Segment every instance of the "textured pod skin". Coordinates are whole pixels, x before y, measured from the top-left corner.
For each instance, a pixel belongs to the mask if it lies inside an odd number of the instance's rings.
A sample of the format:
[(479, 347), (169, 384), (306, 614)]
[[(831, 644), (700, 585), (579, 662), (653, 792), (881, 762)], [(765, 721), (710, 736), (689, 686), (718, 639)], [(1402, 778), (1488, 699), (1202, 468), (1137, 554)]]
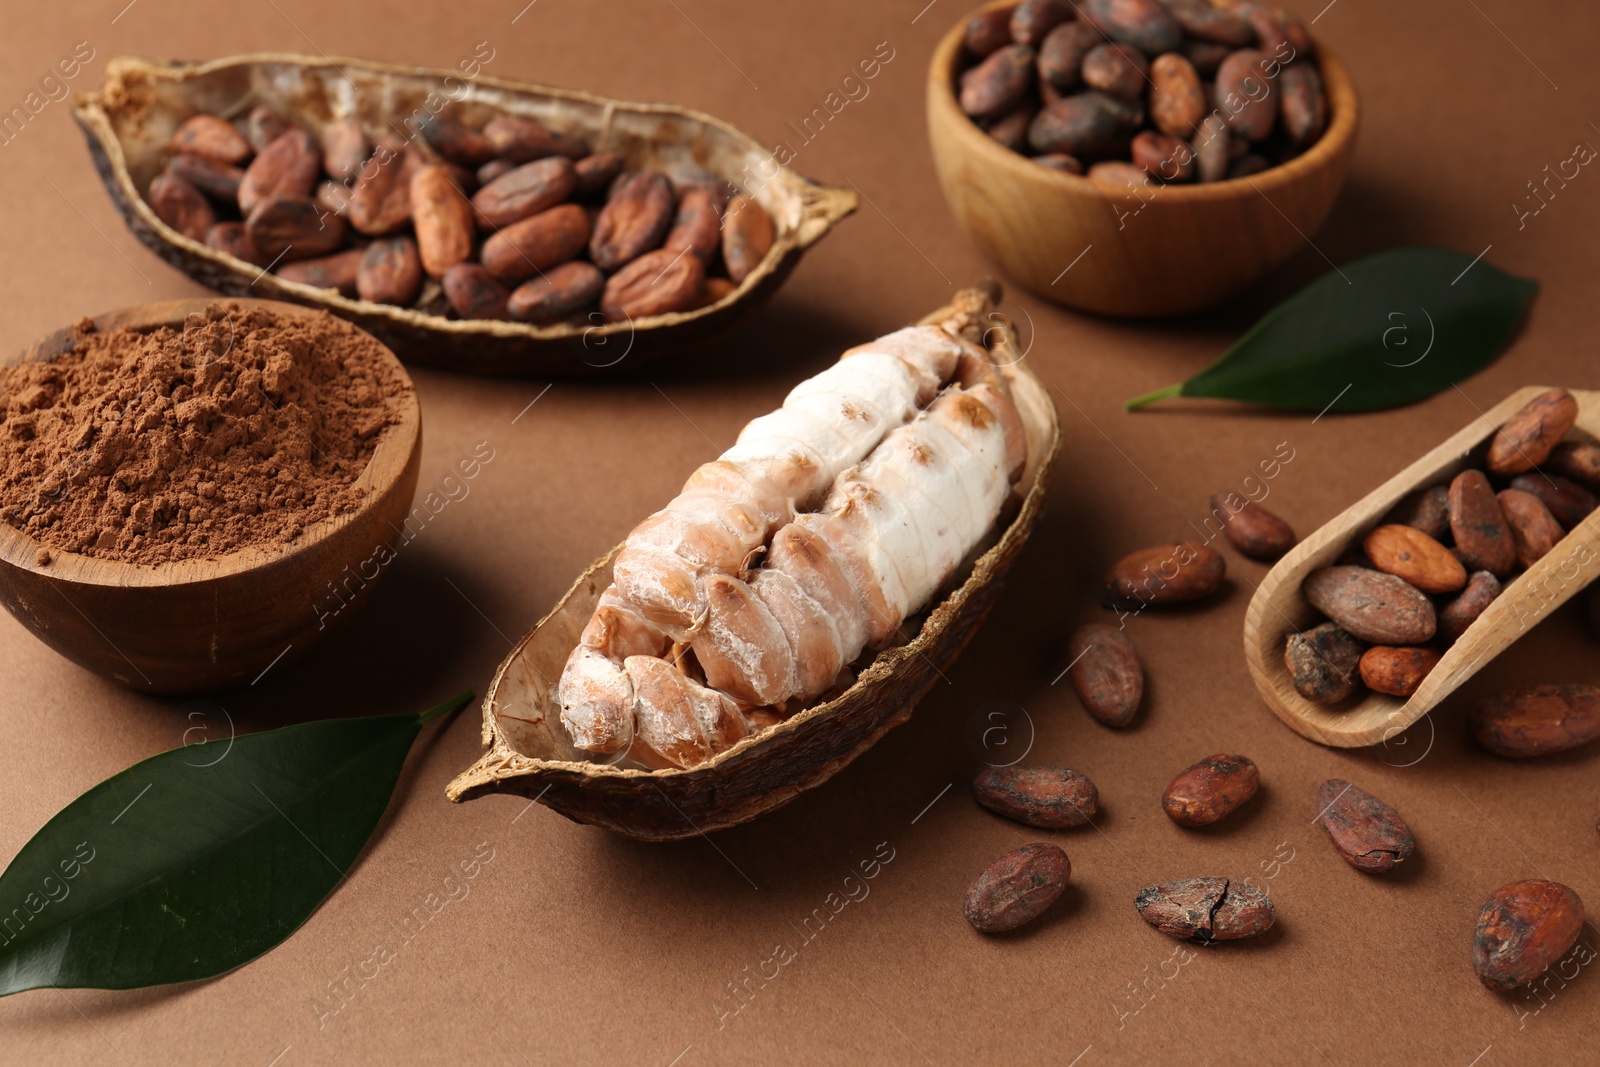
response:
[(1089, 824), (1097, 813), (1098, 795), (1096, 787), (1086, 776), (1064, 767), (1034, 766), (987, 767), (974, 778), (972, 789), (974, 797), (980, 805), (1002, 816), (1027, 825), (1051, 829), (1069, 828)]
[(1266, 508), (1231, 491), (1225, 494), (1213, 494), (1209, 501), (1213, 515), (1221, 522), (1224, 535), (1233, 546), (1244, 555), (1253, 559), (1268, 561), (1276, 559), (1292, 548), (1296, 541), (1295, 533), (1288, 523)]
[(1513, 992), (1535, 980), (1568, 952), (1576, 941), (1584, 923), (1584, 906), (1577, 893), (1563, 884), (1546, 880), (1528, 880), (1508, 884), (1495, 891), (1482, 906), (1473, 937), (1473, 964), (1483, 985), (1497, 992)]
[(1510, 690), (1481, 702), (1472, 713), (1468, 722), (1474, 738), (1487, 751), (1508, 758), (1526, 758), (1563, 752), (1589, 743), (1600, 737), (1600, 687), (1585, 685), (1534, 685)]
[(1303, 582), (1302, 591), (1311, 604), (1353, 636), (1372, 643), (1402, 645), (1425, 643), (1435, 635), (1437, 620), (1432, 603), (1418, 590), (1401, 579), (1375, 570), (1352, 566), (1333, 566), (1315, 571)]
[(1482, 471), (1466, 469), (1453, 479), (1448, 491), (1449, 520), (1456, 548), (1468, 570), (1487, 570), (1502, 580), (1509, 575), (1517, 560), (1517, 549), (1504, 514), (1492, 488)]
[(1486, 571), (1477, 571), (1470, 576), (1466, 586), (1459, 595), (1438, 611), (1438, 636), (1447, 644), (1454, 643), (1502, 592), (1502, 585), (1494, 575)]
[(1543, 464), (1554, 448), (1574, 426), (1578, 412), (1576, 400), (1564, 389), (1556, 388), (1536, 397), (1504, 423), (1491, 441), (1488, 453), (1487, 464), (1491, 472), (1502, 475), (1523, 473)]
[(1439, 653), (1426, 647), (1373, 646), (1363, 655), (1360, 662), (1360, 677), (1370, 690), (1400, 697), (1408, 697), (1415, 693), (1425, 678), (1438, 663), (1441, 657)]
[(1212, 824), (1227, 816), (1254, 796), (1259, 788), (1259, 769), (1249, 758), (1239, 755), (1215, 754), (1201, 760), (1182, 771), (1167, 788), (1162, 797), (1163, 810), (1171, 820), (1181, 826), (1196, 827)]
[(1317, 790), (1318, 821), (1341, 857), (1353, 867), (1365, 873), (1376, 874), (1386, 873), (1410, 856), (1416, 847), (1414, 835), (1396, 810), (1345, 780), (1335, 778), (1324, 782)]
[(1333, 622), (1327, 622), (1306, 631), (1289, 635), (1285, 649), (1285, 664), (1297, 693), (1319, 704), (1335, 704), (1352, 695), (1360, 686), (1359, 663), (1367, 646)]
[(1144, 692), (1144, 672), (1134, 644), (1124, 631), (1103, 623), (1091, 623), (1083, 626), (1074, 632), (1068, 643), (1069, 676), (1080, 700), (1092, 716), (1105, 725), (1120, 729), (1129, 725), (1137, 714)]
[(1112, 566), (1106, 577), (1104, 602), (1109, 606), (1129, 609), (1193, 601), (1210, 595), (1220, 589), (1226, 574), (1226, 563), (1221, 555), (1209, 547), (1192, 543), (1174, 544), (1169, 543), (1154, 546), (1131, 553)]
[(1032, 843), (1020, 847), (1000, 857), (981, 874), (968, 891), (963, 906), (964, 915), (974, 928), (986, 934), (1012, 930), (1037, 918), (1060, 897), (1070, 876), (1070, 863), (1065, 851), (1050, 843)]
[(1275, 922), (1275, 908), (1266, 894), (1251, 886), (1222, 877), (1200, 877), (1174, 881), (1141, 889), (1135, 897), (1135, 906), (1144, 920), (1169, 937), (1203, 943), (1247, 938), (1265, 933)]
[(1459, 591), (1467, 583), (1467, 572), (1463, 564), (1440, 543), (1420, 530), (1407, 525), (1379, 525), (1363, 539), (1363, 548), (1368, 558), (1377, 569), (1400, 578), (1425, 593), (1440, 594)]

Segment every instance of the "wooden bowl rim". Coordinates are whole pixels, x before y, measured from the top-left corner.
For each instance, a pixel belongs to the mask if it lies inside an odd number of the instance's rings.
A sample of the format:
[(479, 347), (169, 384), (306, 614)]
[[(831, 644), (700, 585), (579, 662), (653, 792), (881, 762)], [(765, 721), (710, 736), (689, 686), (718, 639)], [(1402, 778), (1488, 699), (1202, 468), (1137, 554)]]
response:
[[(376, 343), (404, 385), (398, 422), (384, 428), (368, 464), (352, 484), (366, 486), (369, 492), (356, 509), (322, 519), (306, 527), (295, 541), (282, 545), (254, 545), (221, 555), (151, 564), (140, 564), (85, 555), (50, 546), (0, 520), (0, 560), (13, 567), (53, 581), (90, 586), (141, 588), (181, 586), (235, 577), (315, 551), (322, 542), (372, 508), (397, 484), (421, 442), (421, 413), (414, 383), (393, 351), (358, 326), (334, 317)], [(218, 296), (169, 300), (128, 306), (92, 317), (99, 328), (146, 328), (174, 322), (214, 304), (260, 308), (286, 317), (309, 318), (331, 312), (274, 300)], [(41, 350), (74, 334), (73, 326), (38, 338), (8, 363), (41, 358)], [(39, 552), (48, 552), (50, 563), (40, 565)]]
[[(1265, 194), (1299, 183), (1315, 172), (1337, 163), (1354, 139), (1358, 126), (1360, 103), (1347, 69), (1321, 42), (1313, 38), (1312, 56), (1318, 68), (1328, 100), (1330, 119), (1326, 130), (1312, 146), (1295, 158), (1250, 176), (1208, 183), (1150, 184), (1160, 193), (1149, 201), (1189, 204), (1241, 199), (1250, 194)], [(1045, 167), (995, 141), (960, 109), (953, 85), (967, 21), (979, 12), (1015, 5), (1016, 0), (992, 0), (962, 17), (940, 42), (930, 62), (928, 88), (930, 105), (939, 111), (965, 151), (978, 155), (986, 165), (1004, 167), (1023, 180), (1037, 182), (1048, 190), (1079, 195), (1091, 192), (1110, 205), (1125, 202), (1132, 193), (1094, 180)]]

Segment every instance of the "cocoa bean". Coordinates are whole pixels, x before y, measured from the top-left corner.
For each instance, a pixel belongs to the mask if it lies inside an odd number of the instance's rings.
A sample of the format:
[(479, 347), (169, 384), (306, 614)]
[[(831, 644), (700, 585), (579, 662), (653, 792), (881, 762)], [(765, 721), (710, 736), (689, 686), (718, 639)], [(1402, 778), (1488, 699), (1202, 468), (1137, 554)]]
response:
[(195, 186), (169, 169), (157, 175), (149, 187), (147, 200), (151, 208), (162, 222), (191, 240), (203, 243), (208, 232), (217, 220), (210, 204)]
[(577, 196), (592, 196), (604, 193), (621, 174), (625, 165), (624, 157), (614, 152), (602, 152), (580, 158), (574, 164)]
[(1331, 621), (1305, 631), (1289, 635), (1285, 650), (1285, 663), (1296, 691), (1307, 699), (1320, 704), (1335, 704), (1352, 695), (1360, 686), (1359, 664), (1366, 645)]
[(764, 261), (772, 246), (775, 236), (773, 220), (757, 201), (751, 197), (742, 195), (733, 198), (728, 204), (722, 219), (722, 245), (723, 259), (730, 278), (735, 284), (740, 284)]
[(1030, 826), (1054, 829), (1082, 826), (1090, 823), (1097, 812), (1098, 794), (1093, 782), (1078, 772), (1063, 767), (1041, 766), (988, 767), (978, 773), (972, 784), (973, 795), (979, 804), (1002, 816)]
[(451, 266), (469, 260), (473, 250), (474, 218), (471, 204), (443, 165), (435, 163), (420, 167), (412, 177), (410, 189), (412, 218), (419, 255), (425, 272), (431, 277), (440, 278)]
[(508, 226), (485, 240), (480, 256), (482, 263), (504, 283), (514, 284), (578, 256), (589, 242), (590, 234), (589, 214), (581, 206), (569, 203), (557, 206)]
[(1072, 685), (1084, 707), (1098, 722), (1114, 728), (1126, 727), (1132, 722), (1142, 702), (1145, 681), (1143, 669), (1135, 645), (1124, 631), (1102, 623), (1091, 623), (1079, 627), (1070, 637), (1066, 651), (1069, 661), (1068, 672)]
[(230, 255), (258, 267), (266, 267), (271, 260), (262, 255), (251, 240), (242, 222), (229, 222), (215, 223), (206, 233), (205, 242), (209, 247)]
[(1068, 97), (1041, 110), (1028, 128), (1028, 141), (1034, 150), (1043, 154), (1061, 153), (1079, 157), (1099, 155), (1110, 143), (1118, 130), (1118, 124), (1112, 113), (1084, 95)]
[(324, 180), (318, 184), (313, 198), (318, 207), (333, 214), (348, 218), (351, 192), (349, 187), (342, 183), (331, 180)]
[(1316, 792), (1317, 820), (1342, 858), (1353, 867), (1365, 873), (1378, 874), (1386, 873), (1408, 858), (1416, 848), (1414, 835), (1396, 810), (1345, 780), (1334, 778), (1323, 783)]
[(1511, 488), (1531, 494), (1539, 499), (1562, 526), (1569, 529), (1577, 526), (1600, 505), (1600, 499), (1580, 485), (1561, 476), (1541, 473), (1516, 475), (1511, 482)]
[(278, 196), (274, 195), (259, 201), (245, 219), (246, 230), (258, 250), (272, 262), (286, 262), (326, 256), (342, 247), (347, 237), (347, 228), (343, 219), (324, 210), (308, 198)]
[(423, 270), (415, 241), (406, 235), (375, 240), (366, 249), (360, 261), (356, 278), (357, 291), (362, 300), (401, 306), (410, 306), (420, 293), (423, 283)]
[(1509, 488), (1497, 494), (1497, 501), (1510, 529), (1518, 560), (1525, 567), (1530, 567), (1554, 549), (1566, 533), (1540, 498), (1524, 490)]
[(1047, 34), (1057, 26), (1073, 18), (1073, 10), (1065, 0), (1022, 0), (1013, 10), (1009, 25), (1011, 39), (1018, 44), (1037, 47)]
[(675, 199), (668, 179), (660, 172), (644, 171), (632, 175), (614, 190), (596, 218), (590, 242), (590, 257), (603, 270), (611, 273), (642, 254), (659, 247), (675, 215)]
[(246, 120), (244, 133), (250, 145), (255, 152), (259, 152), (283, 134), (294, 128), (294, 122), (282, 113), (267, 105), (258, 105), (251, 111)]
[(321, 173), (321, 154), (311, 133), (295, 126), (270, 143), (260, 151), (246, 169), (240, 183), (238, 194), (239, 208), (248, 216), (260, 202), (270, 197), (309, 198)]
[(1554, 448), (1574, 426), (1578, 412), (1577, 402), (1566, 389), (1556, 388), (1539, 395), (1512, 416), (1499, 429), (1490, 443), (1487, 459), (1488, 470), (1501, 475), (1511, 475), (1531, 470), (1545, 462)]
[(1282, 19), (1272, 10), (1259, 3), (1246, 3), (1240, 8), (1256, 38), (1257, 47), (1263, 52), (1274, 56), (1290, 54), (1287, 29)]
[[(1145, 113), (1141, 102), (1112, 96), (1097, 90), (1087, 90), (1077, 96), (1107, 112), (1117, 124), (1119, 129), (1131, 131), (1136, 129), (1144, 123)], [(1125, 140), (1120, 143), (1120, 152), (1125, 155), (1129, 144)], [(1111, 147), (1117, 147), (1117, 139), (1113, 138)]]
[(1185, 769), (1169, 784), (1162, 798), (1163, 809), (1169, 818), (1180, 826), (1197, 827), (1215, 823), (1230, 814), (1253, 797), (1259, 788), (1259, 771), (1253, 761), (1241, 755), (1216, 754), (1207, 757)]
[(1400, 697), (1408, 697), (1415, 693), (1424, 679), (1438, 663), (1441, 657), (1438, 653), (1426, 647), (1373, 646), (1363, 655), (1360, 662), (1361, 679), (1370, 690)]
[(1400, 578), (1425, 593), (1438, 594), (1455, 592), (1463, 588), (1467, 580), (1466, 568), (1443, 545), (1420, 530), (1408, 525), (1387, 524), (1378, 526), (1368, 533), (1363, 541), (1363, 551), (1376, 569)]
[(1102, 35), (1086, 22), (1074, 20), (1057, 26), (1048, 33), (1038, 47), (1037, 68), (1041, 84), (1065, 92), (1078, 88), (1082, 83), (1082, 66), (1087, 53), (1104, 41)]
[(1132, 553), (1116, 563), (1108, 572), (1105, 583), (1105, 602), (1108, 607), (1136, 608), (1185, 602), (1205, 597), (1220, 589), (1226, 574), (1226, 563), (1222, 556), (1209, 547), (1191, 543), (1157, 545)]
[(1486, 477), (1481, 471), (1470, 469), (1459, 473), (1452, 481), (1448, 491), (1449, 521), (1456, 548), (1468, 570), (1487, 570), (1503, 579), (1509, 575), (1517, 560), (1517, 549), (1503, 511)]
[(481, 230), (495, 230), (548, 209), (566, 200), (576, 188), (576, 171), (571, 161), (562, 156), (553, 156), (520, 166), (491, 181), (476, 192), (472, 198), (475, 221)]
[(1256, 49), (1240, 49), (1227, 56), (1216, 71), (1215, 92), (1224, 118), (1233, 133), (1250, 142), (1259, 142), (1265, 139), (1274, 128), (1278, 106), (1272, 95), (1275, 89), (1266, 73), (1268, 57)]
[(412, 221), (410, 185), (414, 175), (424, 164), (421, 155), (413, 147), (382, 144), (377, 147), (373, 156), (364, 163), (350, 192), (348, 216), (352, 228), (367, 236), (381, 236), (393, 233)]
[(1550, 880), (1525, 880), (1499, 887), (1481, 907), (1473, 938), (1473, 964), (1483, 985), (1497, 992), (1514, 992), (1535, 982), (1570, 951), (1583, 929), (1585, 912), (1581, 898), (1568, 886)]
[(1561, 441), (1551, 452), (1548, 462), (1551, 469), (1592, 489), (1600, 491), (1600, 444), (1586, 440)]
[(1320, 78), (1314, 66), (1309, 63), (1294, 63), (1282, 69), (1277, 80), (1277, 90), (1279, 94), (1282, 127), (1291, 145), (1301, 149), (1319, 139), (1326, 127), (1327, 105)]
[(1163, 6), (1154, 0), (1084, 0), (1077, 6), (1081, 17), (1115, 41), (1130, 44), (1149, 55), (1156, 55), (1174, 50), (1180, 42), (1182, 33), (1178, 24)]
[(704, 263), (709, 263), (716, 255), (721, 243), (721, 219), (713, 192), (705, 187), (696, 186), (686, 189), (679, 200), (676, 218), (661, 247), (676, 252), (687, 249)]
[[(1186, 39), (1182, 42), (1177, 51), (1193, 65), (1198, 75), (1203, 79), (1214, 78), (1222, 62), (1234, 50), (1232, 46), (1207, 41)], [(1208, 109), (1215, 106), (1208, 93)]]
[(1195, 155), (1187, 141), (1151, 131), (1142, 131), (1134, 136), (1132, 143), (1133, 164), (1165, 183), (1181, 183), (1191, 180), (1195, 173)]
[(1022, 103), (1034, 81), (1036, 52), (1026, 45), (1015, 44), (1004, 47), (964, 73), (960, 80), (959, 103), (964, 112), (976, 119), (996, 118), (1013, 110)]
[(703, 281), (700, 306), (709, 306), (719, 303), (737, 291), (738, 286), (729, 279), (716, 277), (708, 277)]
[(498, 178), (516, 169), (519, 165), (513, 161), (501, 158), (497, 158), (482, 165), (477, 169), (475, 176), (480, 190)]
[(509, 153), (499, 151), (482, 132), (475, 130), (451, 116), (437, 114), (426, 117), (418, 128), (419, 135), (444, 159), (465, 167), (476, 168), (500, 156), (509, 156)]
[(646, 253), (628, 264), (606, 281), (599, 306), (608, 321), (630, 320), (688, 310), (698, 303), (704, 275), (703, 265), (696, 257), (662, 249)]
[(468, 262), (457, 262), (444, 271), (441, 280), (441, 287), (451, 306), (462, 319), (503, 320), (508, 318), (509, 291), (488, 269), (479, 264)]
[(963, 44), (968, 53), (975, 58), (982, 59), (1012, 42), (1010, 27), (1012, 8), (992, 8), (975, 14), (969, 18), (963, 34)]
[(556, 132), (533, 120), (514, 116), (497, 116), (485, 125), (483, 133), (493, 150), (493, 155), (504, 157), (519, 163), (524, 163), (554, 155), (561, 155), (577, 161), (591, 154), (589, 145), (582, 137)]
[[(1285, 37), (1292, 48), (1294, 57), (1309, 57), (1314, 47), (1308, 26), (1298, 14), (1281, 7), (1276, 7), (1272, 9), (1278, 19)], [(1291, 58), (1280, 57), (1286, 62)]]
[(1091, 87), (1125, 100), (1138, 100), (1143, 96), (1149, 81), (1149, 62), (1143, 54), (1131, 46), (1104, 42), (1092, 48), (1084, 59), (1081, 73), (1083, 81)]
[(356, 280), (360, 262), (364, 253), (360, 248), (325, 256), (288, 263), (274, 271), (279, 278), (321, 289), (332, 289), (347, 297), (357, 296)]
[(1230, 141), (1227, 125), (1217, 115), (1208, 115), (1202, 120), (1193, 142), (1196, 159), (1196, 175), (1199, 182), (1206, 183), (1224, 180), (1228, 176)]
[(1274, 906), (1266, 894), (1250, 885), (1223, 877), (1201, 877), (1173, 881), (1141, 889), (1133, 901), (1142, 919), (1170, 937), (1203, 943), (1246, 938), (1262, 934), (1271, 928), (1275, 920)]
[(1449, 488), (1445, 486), (1435, 486), (1430, 488), (1413, 492), (1405, 498), (1383, 519), (1383, 523), (1409, 526), (1419, 530), (1440, 543), (1451, 534), (1449, 516)]
[(1228, 541), (1245, 556), (1259, 560), (1274, 560), (1292, 548), (1296, 540), (1293, 529), (1282, 519), (1267, 509), (1235, 492), (1213, 494), (1209, 499), (1212, 514)]
[(1037, 111), (1029, 106), (1024, 106), (990, 123), (985, 128), (989, 136), (1005, 147), (1015, 152), (1024, 153), (1028, 149), (1027, 132)]
[(1448, 645), (1459, 639), (1471, 625), (1501, 593), (1502, 587), (1498, 579), (1488, 571), (1477, 571), (1470, 576), (1464, 591), (1438, 612), (1438, 637)]
[(1206, 103), (1198, 74), (1188, 60), (1176, 53), (1167, 53), (1157, 57), (1150, 66), (1149, 112), (1151, 120), (1161, 132), (1173, 137), (1189, 138), (1206, 116)]
[(595, 303), (605, 286), (605, 276), (593, 264), (574, 260), (555, 266), (520, 286), (511, 293), (507, 309), (513, 319), (534, 323), (546, 323), (560, 319)]
[(1082, 163), (1072, 156), (1064, 153), (1049, 153), (1034, 157), (1034, 162), (1046, 167), (1074, 175), (1081, 175), (1085, 172)]
[(1433, 637), (1437, 624), (1434, 607), (1425, 595), (1402, 579), (1377, 571), (1354, 566), (1333, 566), (1314, 571), (1303, 582), (1302, 591), (1311, 604), (1353, 636), (1370, 643), (1403, 645), (1424, 643)]
[(973, 882), (964, 901), (963, 912), (969, 923), (980, 932), (995, 933), (1017, 928), (1035, 919), (1056, 902), (1063, 892), (1070, 876), (1070, 863), (1064, 851), (1054, 844), (1032, 843), (1017, 848), (997, 859)]
[(371, 143), (357, 122), (351, 120), (345, 120), (328, 125), (323, 132), (322, 153), (324, 170), (335, 179), (347, 182), (353, 181), (362, 165), (371, 154)]
[(168, 162), (167, 171), (182, 178), (212, 200), (231, 206), (237, 205), (239, 187), (244, 172), (239, 168), (199, 155), (180, 154), (172, 157)]
[(215, 115), (196, 114), (184, 121), (170, 138), (169, 147), (176, 153), (200, 156), (226, 165), (237, 166), (249, 160), (254, 152), (247, 138), (228, 121)]
[(1584, 745), (1600, 737), (1600, 687), (1585, 685), (1557, 685), (1541, 684), (1512, 689), (1485, 700), (1476, 706), (1469, 719), (1471, 732), (1479, 744), (1491, 753), (1508, 758), (1525, 758), (1562, 752)]
[(1165, 6), (1185, 34), (1203, 41), (1238, 49), (1255, 41), (1255, 33), (1244, 15), (1235, 9), (1216, 7), (1207, 0), (1166, 0)]

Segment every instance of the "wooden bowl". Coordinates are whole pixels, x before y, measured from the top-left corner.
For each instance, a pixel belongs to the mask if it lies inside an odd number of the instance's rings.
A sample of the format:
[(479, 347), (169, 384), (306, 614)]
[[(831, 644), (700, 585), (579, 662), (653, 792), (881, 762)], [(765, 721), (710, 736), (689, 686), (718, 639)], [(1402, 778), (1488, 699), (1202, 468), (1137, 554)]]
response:
[[(1295, 731), (1315, 741), (1335, 747), (1357, 747), (1386, 742), (1418, 720), (1537, 623), (1600, 576), (1600, 510), (1573, 528), (1551, 552), (1505, 585), (1503, 591), (1448, 650), (1409, 699), (1367, 691), (1331, 707), (1307, 700), (1294, 689), (1284, 659), (1286, 637), (1323, 619), (1301, 594), (1301, 584), (1313, 570), (1334, 564), (1412, 490), (1449, 483), (1462, 469), (1483, 468), (1486, 443), (1507, 419), (1547, 387), (1526, 387), (1516, 392), (1305, 539), (1279, 561), (1260, 584), (1247, 610), (1244, 628), (1246, 660), (1257, 689), (1272, 711)], [(1600, 436), (1600, 391), (1569, 390), (1580, 405), (1577, 427), (1593, 436)]]
[(1028, 435), (1029, 462), (992, 534), (994, 540), (953, 587), (936, 597), (909, 643), (865, 655), (855, 682), (838, 697), (802, 710), (693, 768), (652, 770), (598, 763), (572, 746), (560, 721), (556, 690), (565, 662), (610, 580), (617, 548), (593, 563), (546, 616), (519, 642), (497, 671), (483, 702), (485, 756), (451, 782), (446, 794), (456, 802), (503, 791), (533, 799), (573, 819), (641, 840), (675, 840), (747, 822), (824, 783), (911, 715), (917, 703), (970, 640), (999, 597), (1004, 579), (1037, 523), (1061, 445), (1060, 423), (1047, 389), (1026, 364), (1010, 324), (993, 309), (999, 293), (967, 290), (922, 323), (961, 322), (968, 338), (991, 348), (1010, 382)]
[[(37, 637), (77, 664), (136, 690), (166, 694), (202, 692), (247, 683), (305, 653), (325, 632), (347, 621), (386, 568), (371, 563), (379, 546), (389, 544), (406, 518), (416, 486), (421, 456), (420, 411), (409, 378), (395, 359), (393, 368), (405, 384), (399, 421), (383, 430), (371, 460), (355, 483), (369, 490), (359, 509), (312, 524), (290, 545), (249, 548), (218, 557), (139, 566), (50, 548), (12, 527), (0, 522), (0, 602)], [(99, 330), (179, 325), (217, 300), (191, 299), (148, 304), (107, 313), (93, 319)], [(71, 327), (42, 338), (23, 352), (21, 360), (52, 360), (68, 349), (81, 334)], [(223, 303), (262, 308), (286, 317), (312, 318), (325, 313), (272, 301), (240, 299)]]
[[(633, 103), (478, 74), (339, 58), (274, 53), (236, 56), (199, 63), (120, 57), (107, 61), (104, 86), (75, 98), (73, 109), (102, 182), (130, 229), (151, 251), (201, 284), (230, 295), (271, 297), (329, 310), (368, 331), (407, 361), (475, 374), (578, 377), (625, 370), (668, 356), (692, 354), (765, 302), (782, 285), (807, 249), (858, 206), (855, 190), (819, 185), (778, 162), (758, 141), (713, 116), (665, 104)], [(429, 285), (415, 308), (373, 303), (286, 279), (182, 235), (158, 219), (142, 194), (170, 157), (168, 143), (176, 127), (198, 111), (237, 118), (258, 104), (270, 104), (319, 135), (331, 123), (353, 117), (369, 132), (406, 133), (402, 122), (440, 109), (449, 100), (451, 115), (477, 125), (498, 114), (521, 116), (588, 139), (595, 151), (618, 151), (630, 168), (699, 168), (712, 171), (755, 198), (774, 219), (775, 239), (765, 259), (726, 297), (703, 308), (611, 323), (595, 312), (582, 320), (536, 326), (513, 321), (461, 320), (434, 314)]]
[(1329, 126), (1319, 141), (1296, 159), (1249, 177), (1205, 184), (1152, 186), (1137, 192), (1053, 170), (1000, 145), (961, 111), (955, 94), (965, 17), (943, 38), (930, 65), (927, 88), (928, 127), (937, 173), (953, 212), (974, 241), (1013, 280), (1046, 299), (1084, 310), (1118, 316), (1155, 316), (1193, 312), (1222, 302), (1301, 250), (1325, 220), (1344, 181), (1357, 130), (1360, 104), (1344, 67), (1320, 44), (1315, 51), (1329, 106)]

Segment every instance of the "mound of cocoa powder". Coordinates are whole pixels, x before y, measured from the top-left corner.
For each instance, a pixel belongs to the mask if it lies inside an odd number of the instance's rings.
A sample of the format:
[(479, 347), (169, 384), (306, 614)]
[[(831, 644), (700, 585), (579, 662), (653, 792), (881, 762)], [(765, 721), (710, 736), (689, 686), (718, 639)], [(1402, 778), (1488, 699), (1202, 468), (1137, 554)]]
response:
[(248, 547), (290, 543), (312, 523), (356, 508), (366, 491), (353, 485), (373, 454), (380, 431), (396, 419), (407, 384), (375, 340), (329, 314), (294, 319), (258, 308), (213, 304), (175, 328), (97, 330), (86, 318), (71, 349), (51, 362), (31, 362), (0, 367), (0, 519), (52, 548), (126, 562), (150, 564), (213, 557)]

